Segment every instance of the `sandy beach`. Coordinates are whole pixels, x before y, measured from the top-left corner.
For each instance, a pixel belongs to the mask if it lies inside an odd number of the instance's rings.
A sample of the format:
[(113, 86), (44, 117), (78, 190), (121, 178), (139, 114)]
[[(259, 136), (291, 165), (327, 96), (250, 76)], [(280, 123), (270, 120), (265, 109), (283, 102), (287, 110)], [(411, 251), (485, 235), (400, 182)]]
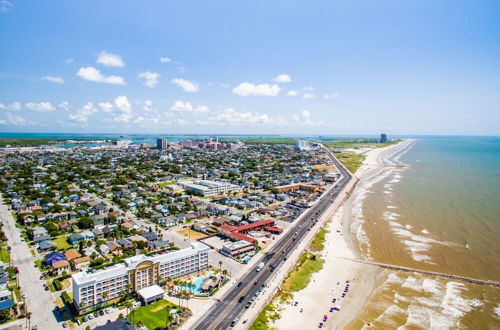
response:
[[(293, 301), (298, 303), (296, 307), (294, 304), (281, 305), (281, 318), (275, 321), (271, 326), (280, 329), (311, 329), (311, 327), (318, 327), (325, 314), (328, 318), (323, 327), (329, 329), (343, 329), (356, 317), (375, 288), (379, 277), (384, 272), (380, 268), (349, 260), (362, 258), (357, 246), (355, 229), (351, 223), (352, 195), (335, 214), (327, 225), (329, 232), (326, 238), (325, 248), (322, 254), (325, 261), (323, 269), (319, 272), (314, 274), (308, 287), (294, 294)], [(376, 175), (376, 170), (385, 164), (387, 159), (401, 152), (411, 144), (412, 140), (405, 140), (400, 143), (383, 148), (372, 149), (366, 152), (366, 158), (362, 166), (356, 174), (362, 182), (367, 177)], [(330, 312), (330, 307), (339, 307), (339, 311)], [(342, 297), (347, 285), (349, 284), (347, 293)], [(357, 187), (353, 193), (360, 193)]]

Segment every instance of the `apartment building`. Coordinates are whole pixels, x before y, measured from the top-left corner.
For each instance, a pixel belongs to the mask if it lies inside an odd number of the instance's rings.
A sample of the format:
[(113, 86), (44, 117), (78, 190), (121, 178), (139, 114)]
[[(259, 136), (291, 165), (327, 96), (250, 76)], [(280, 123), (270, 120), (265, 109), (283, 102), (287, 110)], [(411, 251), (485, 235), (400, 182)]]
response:
[(195, 182), (187, 181), (181, 183), (185, 188), (186, 190), (191, 191), (199, 195), (204, 196), (211, 196), (219, 194), (225, 194), (232, 191), (241, 191), (241, 188), (237, 185), (225, 182), (208, 180), (200, 180)]
[(84, 271), (72, 275), (73, 291), (74, 303), (81, 313), (104, 306), (108, 301), (119, 298), (121, 291), (137, 291), (150, 286), (157, 284), (163, 279), (181, 277), (208, 268), (208, 255), (209, 247), (201, 242), (193, 242), (191, 247), (166, 254), (148, 257), (144, 255), (140, 255), (128, 258), (122, 263), (106, 269), (94, 272)]

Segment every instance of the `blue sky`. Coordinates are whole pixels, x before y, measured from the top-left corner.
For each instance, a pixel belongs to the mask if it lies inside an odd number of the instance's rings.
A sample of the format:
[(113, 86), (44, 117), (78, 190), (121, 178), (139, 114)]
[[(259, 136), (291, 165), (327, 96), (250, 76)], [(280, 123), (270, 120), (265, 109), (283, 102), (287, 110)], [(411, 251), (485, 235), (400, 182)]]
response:
[(36, 1), (0, 0), (0, 132), (146, 133), (344, 134), (456, 134), (499, 135), (500, 129), (500, 1), (142, 1)]

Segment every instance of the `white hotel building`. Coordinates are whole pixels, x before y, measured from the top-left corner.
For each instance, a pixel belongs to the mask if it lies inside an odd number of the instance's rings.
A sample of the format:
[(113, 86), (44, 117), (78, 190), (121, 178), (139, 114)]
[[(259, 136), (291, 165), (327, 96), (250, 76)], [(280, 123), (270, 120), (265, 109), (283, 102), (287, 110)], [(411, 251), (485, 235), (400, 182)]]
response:
[(224, 194), (233, 191), (241, 191), (241, 187), (230, 183), (218, 181), (206, 180), (200, 180), (195, 182), (189, 181), (179, 182), (179, 184), (183, 185), (186, 190), (191, 191), (199, 195), (204, 196), (212, 196), (218, 194)]
[(167, 277), (175, 278), (187, 275), (208, 268), (208, 255), (209, 247), (201, 242), (193, 242), (191, 247), (165, 254), (149, 257), (144, 255), (140, 255), (128, 258), (122, 263), (106, 269), (94, 272), (84, 271), (72, 275), (73, 293), (74, 302), (77, 308), (83, 313), (96, 307), (99, 308), (105, 305), (107, 301), (119, 298), (121, 291), (137, 291), (150, 286), (155, 285), (160, 281), (169, 278)]

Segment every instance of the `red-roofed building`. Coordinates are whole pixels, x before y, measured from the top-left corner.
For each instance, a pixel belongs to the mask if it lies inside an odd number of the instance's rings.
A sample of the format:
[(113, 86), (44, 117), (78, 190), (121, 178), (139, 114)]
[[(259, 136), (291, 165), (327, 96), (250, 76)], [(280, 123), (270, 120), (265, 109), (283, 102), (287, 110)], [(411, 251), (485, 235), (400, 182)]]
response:
[(257, 222), (236, 227), (227, 224), (223, 224), (219, 229), (220, 234), (233, 240), (244, 240), (253, 243), (257, 243), (257, 240), (255, 238), (245, 235), (250, 231), (256, 231), (263, 230), (268, 231), (272, 233), (278, 234), (282, 232), (282, 228), (275, 227), (275, 223), (274, 220), (263, 220)]

